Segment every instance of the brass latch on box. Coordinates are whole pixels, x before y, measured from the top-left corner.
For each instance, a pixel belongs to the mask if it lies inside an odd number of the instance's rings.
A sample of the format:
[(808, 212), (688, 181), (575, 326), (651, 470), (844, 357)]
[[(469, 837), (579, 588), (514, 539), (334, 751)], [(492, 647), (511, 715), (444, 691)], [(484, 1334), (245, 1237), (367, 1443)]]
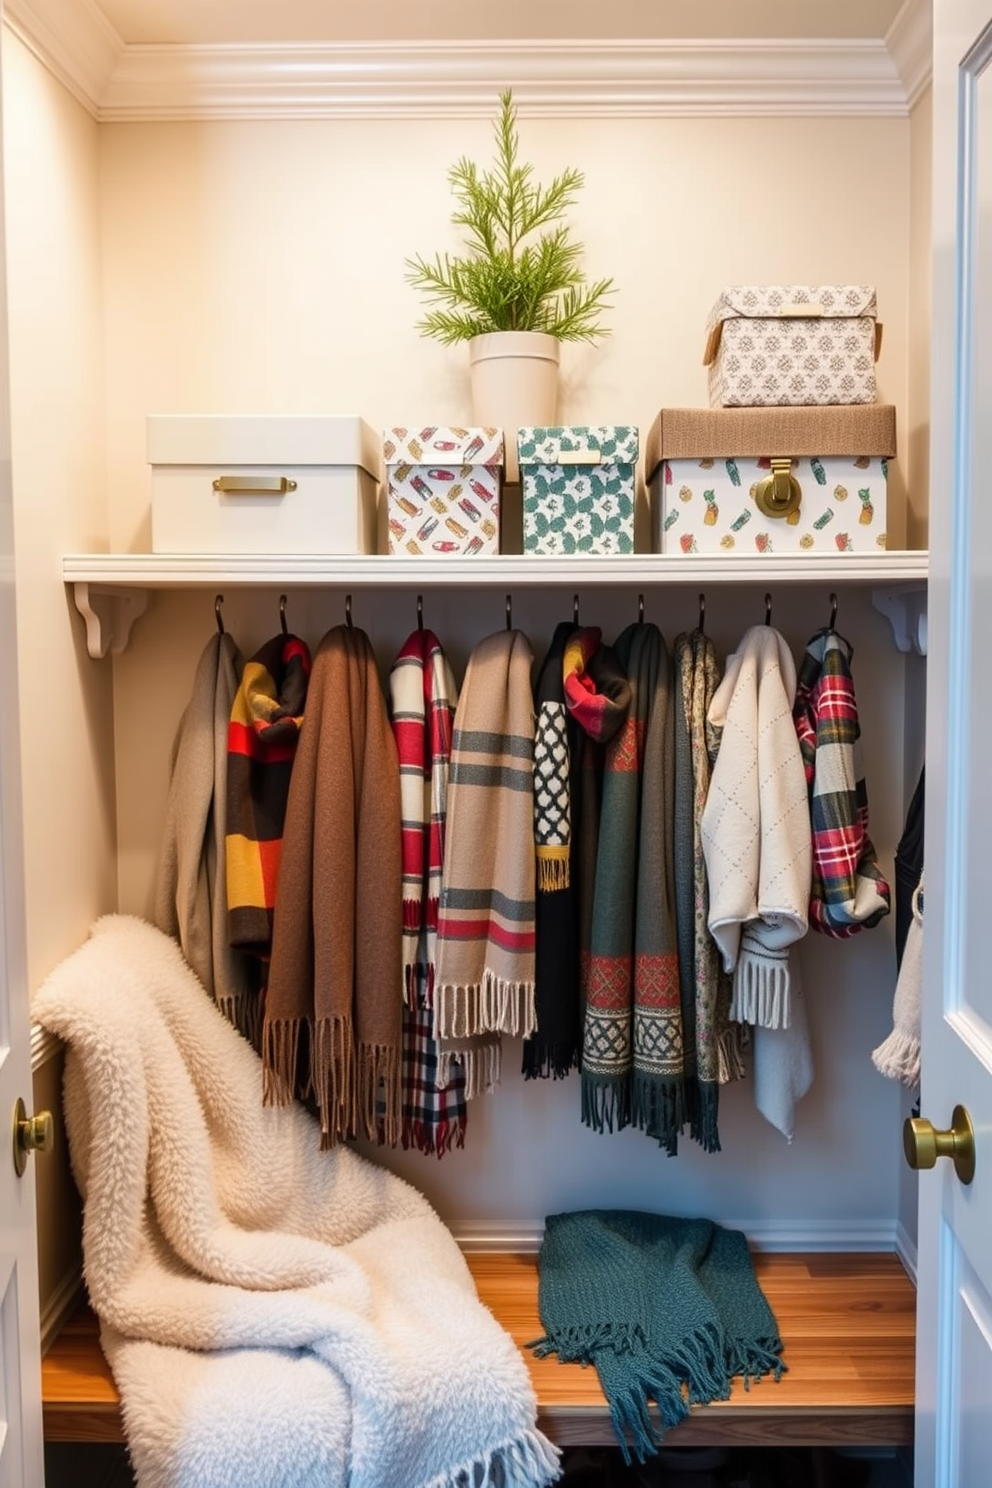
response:
[(754, 491), (755, 502), (760, 512), (768, 518), (786, 518), (798, 510), (801, 502), (801, 489), (798, 481), (791, 473), (792, 461), (790, 457), (774, 457), (770, 459), (771, 473), (758, 483)]
[(240, 494), (284, 494), (297, 489), (297, 481), (284, 476), (271, 477), (257, 476), (220, 476), (212, 482), (213, 490), (219, 493)]

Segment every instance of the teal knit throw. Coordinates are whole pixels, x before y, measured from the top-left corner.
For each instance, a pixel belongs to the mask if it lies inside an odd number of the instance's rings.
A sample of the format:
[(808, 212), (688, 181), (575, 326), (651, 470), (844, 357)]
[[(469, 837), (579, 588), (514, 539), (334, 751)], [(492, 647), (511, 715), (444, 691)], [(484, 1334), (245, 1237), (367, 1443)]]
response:
[[(539, 1309), (546, 1336), (530, 1345), (539, 1357), (555, 1353), (562, 1362), (594, 1363), (626, 1462), (635, 1454), (640, 1462), (657, 1450), (664, 1431), (678, 1424), (694, 1405), (729, 1398), (733, 1376), (742, 1376), (746, 1387), (770, 1373), (777, 1381), (785, 1367), (780, 1357), (782, 1346), (775, 1318), (757, 1282), (745, 1235), (703, 1219), (685, 1219), (631, 1211), (601, 1211), (549, 1215), (539, 1259)], [(651, 1401), (656, 1402), (661, 1428), (648, 1412)]]

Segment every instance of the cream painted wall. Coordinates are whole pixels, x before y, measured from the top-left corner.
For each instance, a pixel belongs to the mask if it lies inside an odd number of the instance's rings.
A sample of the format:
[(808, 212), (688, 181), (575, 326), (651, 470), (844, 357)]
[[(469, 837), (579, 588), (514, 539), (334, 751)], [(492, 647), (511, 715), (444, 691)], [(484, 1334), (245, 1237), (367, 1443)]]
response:
[(60, 577), (63, 551), (107, 547), (107, 518), (98, 195), (99, 143), (97, 125), (10, 32), (4, 38), (5, 167), (14, 506), (25, 837), (25, 887), (29, 982), (32, 987), (85, 936), (92, 919), (115, 904), (114, 747), (111, 672), (88, 659), (80, 623)]
[[(466, 353), (426, 343), (412, 329), (420, 307), (403, 278), (404, 255), (452, 244), (445, 170), (460, 151), (488, 159), (487, 127), (416, 121), (108, 125), (101, 141), (111, 547), (141, 551), (150, 543), (143, 421), (147, 412), (360, 412), (374, 424), (469, 419)], [(886, 327), (879, 388), (907, 425), (910, 163), (908, 122), (896, 120), (743, 120), (523, 121), (522, 148), (543, 176), (574, 162), (588, 178), (576, 219), (591, 274), (613, 273), (620, 287), (609, 340), (595, 350), (564, 347), (563, 421), (636, 421), (645, 432), (658, 407), (707, 402), (701, 357), (706, 313), (723, 283), (873, 281)], [(473, 1109), (468, 1149), (438, 1164), (409, 1153), (385, 1158), (422, 1188), (457, 1230), (532, 1230), (552, 1208), (650, 1203), (810, 1238), (833, 1225), (890, 1238), (897, 1214), (899, 1090), (874, 1072), (868, 1055), (889, 1027), (894, 966), (889, 925), (846, 944), (810, 941), (803, 954), (819, 1072), (792, 1148), (755, 1114), (750, 1084), (726, 1095), (723, 1154), (708, 1159), (690, 1142), (674, 1163), (638, 1134), (598, 1138), (578, 1122), (578, 1081), (526, 1084), (519, 1077), (519, 1046), (508, 1044), (503, 1088)], [(171, 736), (213, 621), (211, 594), (159, 594), (115, 668), (120, 908), (146, 913), (161, 825)], [(902, 764), (905, 665), (867, 594), (842, 597), (841, 625), (857, 647), (874, 837), (890, 863), (907, 791)], [(426, 618), (449, 645), (459, 675), (473, 641), (502, 623), (502, 596), (435, 589), (425, 595)], [(355, 597), (355, 622), (369, 630), (384, 670), (415, 621), (413, 595), (363, 592)], [(754, 589), (729, 587), (707, 596), (707, 623), (722, 655), (764, 608)], [(774, 616), (796, 650), (827, 617), (827, 593), (798, 586), (776, 593)], [(228, 594), (224, 617), (247, 655), (277, 626), (275, 594)], [(289, 623), (312, 644), (342, 616), (342, 594), (290, 593)], [(530, 591), (514, 596), (514, 618), (542, 654), (562, 601)], [(613, 634), (633, 616), (633, 596), (616, 592), (582, 596), (583, 618)], [(646, 608), (669, 639), (695, 619), (695, 597), (653, 591)], [(906, 484), (893, 464), (891, 529), (903, 536)]]
[(914, 108), (910, 120), (910, 227), (909, 288), (910, 292), (907, 435), (903, 443), (908, 457), (909, 493), (907, 520), (907, 540), (909, 546), (926, 548), (928, 539), (929, 477), (931, 281), (931, 168), (932, 94), (928, 87)]

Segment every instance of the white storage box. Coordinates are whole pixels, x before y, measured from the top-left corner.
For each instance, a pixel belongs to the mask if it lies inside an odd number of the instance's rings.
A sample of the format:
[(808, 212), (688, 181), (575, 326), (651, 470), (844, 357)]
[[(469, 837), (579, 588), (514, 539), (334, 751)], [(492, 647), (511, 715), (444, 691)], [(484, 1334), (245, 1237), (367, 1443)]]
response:
[(709, 368), (709, 400), (712, 407), (754, 407), (862, 404), (876, 401), (875, 363), (880, 350), (882, 329), (876, 320), (876, 294), (872, 286), (733, 286), (723, 290), (708, 319), (704, 364)]
[(729, 553), (759, 555), (781, 552), (844, 553), (885, 549), (887, 460), (895, 455), (895, 409), (890, 404), (869, 406), (720, 410), (673, 409), (660, 411), (648, 436), (646, 468), (651, 502), (654, 550), (663, 553)]
[(152, 548), (155, 553), (291, 554), (322, 553), (342, 555), (372, 553), (376, 551), (376, 510), (381, 459), (378, 435), (364, 420), (353, 416), (152, 415), (147, 418), (147, 457), (151, 466)]

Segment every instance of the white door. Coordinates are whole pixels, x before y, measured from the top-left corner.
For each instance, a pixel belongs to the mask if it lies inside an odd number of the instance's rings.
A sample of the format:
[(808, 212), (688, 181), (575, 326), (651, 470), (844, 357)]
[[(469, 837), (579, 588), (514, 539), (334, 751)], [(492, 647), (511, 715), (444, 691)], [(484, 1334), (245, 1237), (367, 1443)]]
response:
[(31, 1107), (30, 1039), (22, 899), (21, 820), (14, 586), (13, 568), (9, 410), (7, 367), (7, 328), (3, 223), (0, 219), (0, 1488), (40, 1488), (44, 1481), (41, 1422), (38, 1295), (33, 1162), (29, 1161), (22, 1178), (15, 1173), (12, 1136), (15, 1101), (20, 1097)]
[(992, 0), (936, 0), (934, 22), (934, 264), (926, 839), (922, 1117), (947, 1130), (957, 1104), (968, 1110), (975, 1130), (975, 1177), (966, 1186), (946, 1159), (920, 1175), (919, 1297), (917, 1367), (917, 1488), (980, 1488), (992, 1478), (992, 762)]

